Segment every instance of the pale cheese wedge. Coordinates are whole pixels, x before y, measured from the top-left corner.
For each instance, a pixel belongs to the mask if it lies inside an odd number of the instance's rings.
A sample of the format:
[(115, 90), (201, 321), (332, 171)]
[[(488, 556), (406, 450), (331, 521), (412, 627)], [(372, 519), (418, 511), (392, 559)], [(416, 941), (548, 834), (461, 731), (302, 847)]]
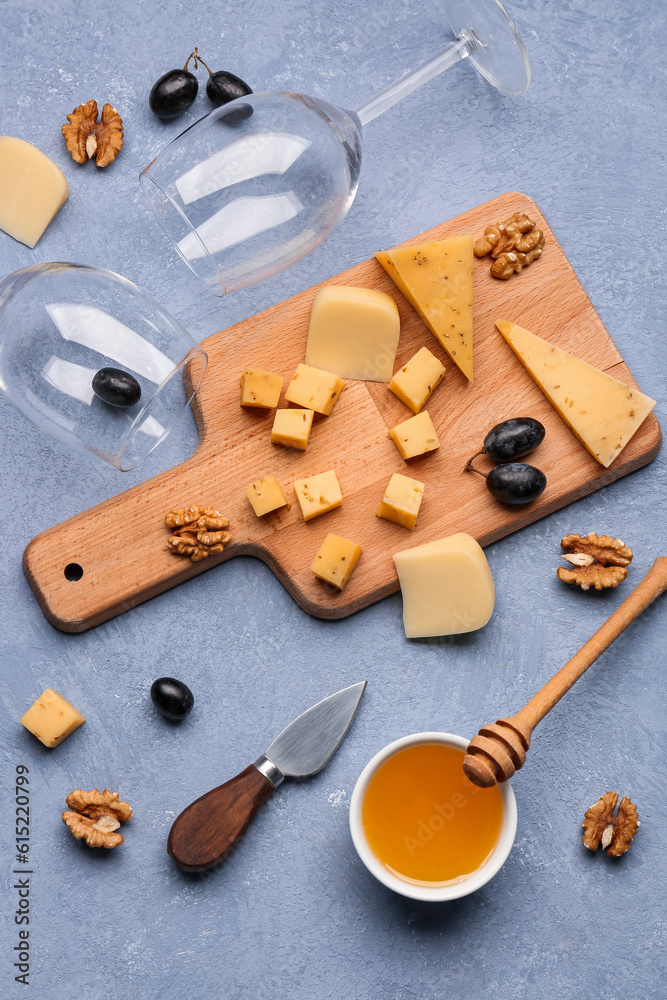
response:
[(350, 286), (324, 286), (315, 296), (311, 310), (306, 355), (306, 365), (334, 373), (344, 378), (384, 382), (391, 381), (400, 332), (400, 320), (396, 303), (392, 297), (378, 289)]
[(495, 592), (491, 571), (483, 551), (475, 539), (464, 533), (459, 533), (412, 548), (398, 552), (393, 555), (403, 598), (403, 618), (406, 637), (411, 638), (461, 634), (477, 630), (487, 624), (494, 610)]
[(654, 400), (509, 321), (497, 319), (496, 326), (523, 365), (563, 420), (590, 454), (604, 467), (609, 467), (631, 439), (656, 404)]
[(58, 167), (43, 153), (33, 145), (21, 139), (8, 136), (0, 136), (0, 228), (17, 240), (31, 248), (35, 246), (52, 220), (68, 199), (69, 191), (66, 179)]
[(469, 380), (473, 382), (473, 336), (472, 315), (473, 293), (473, 236), (462, 236), (394, 250), (378, 252), (375, 256), (436, 338), (455, 364)]

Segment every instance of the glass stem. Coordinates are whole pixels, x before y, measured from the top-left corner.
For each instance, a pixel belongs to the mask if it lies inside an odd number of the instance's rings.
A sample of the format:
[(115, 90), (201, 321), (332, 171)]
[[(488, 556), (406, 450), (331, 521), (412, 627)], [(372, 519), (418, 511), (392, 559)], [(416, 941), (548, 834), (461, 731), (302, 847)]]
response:
[(466, 34), (462, 34), (436, 56), (424, 62), (362, 103), (355, 111), (363, 127), (378, 116), (418, 88), (469, 55), (474, 50), (474, 41)]

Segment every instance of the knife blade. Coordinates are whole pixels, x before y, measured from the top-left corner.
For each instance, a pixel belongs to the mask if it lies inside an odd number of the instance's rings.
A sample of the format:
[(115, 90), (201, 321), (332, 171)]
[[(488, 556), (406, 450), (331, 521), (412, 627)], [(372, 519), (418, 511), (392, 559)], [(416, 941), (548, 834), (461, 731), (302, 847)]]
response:
[(233, 778), (195, 800), (177, 817), (170, 830), (167, 843), (168, 853), (184, 871), (195, 872), (213, 868), (225, 858), (242, 838), (259, 809), (286, 777), (307, 777), (320, 771), (335, 753), (351, 725), (366, 687), (365, 681), (347, 687), (324, 699), (304, 712), (285, 728), (257, 760)]

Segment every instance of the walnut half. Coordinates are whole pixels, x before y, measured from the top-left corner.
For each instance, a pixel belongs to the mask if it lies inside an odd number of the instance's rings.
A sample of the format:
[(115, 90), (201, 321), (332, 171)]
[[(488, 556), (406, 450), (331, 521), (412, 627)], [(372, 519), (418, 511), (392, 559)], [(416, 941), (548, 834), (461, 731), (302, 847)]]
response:
[(123, 129), (122, 120), (116, 109), (108, 103), (103, 106), (101, 118), (99, 122), (97, 101), (91, 100), (76, 108), (67, 118), (70, 125), (62, 125), (62, 133), (69, 151), (75, 161), (82, 164), (95, 155), (96, 166), (105, 167), (113, 161), (123, 145)]
[(101, 793), (97, 788), (87, 792), (80, 789), (68, 794), (66, 801), (71, 810), (62, 812), (62, 819), (76, 839), (83, 839), (91, 847), (104, 847), (110, 849), (124, 842), (124, 836), (115, 832), (123, 822), (128, 821), (132, 816), (132, 809), (128, 802), (120, 801), (118, 793), (111, 793), (107, 788)]
[(558, 567), (557, 577), (566, 583), (580, 586), (582, 590), (588, 590), (592, 587), (599, 591), (605, 588), (614, 588), (627, 577), (627, 568), (633, 557), (632, 551), (622, 540), (604, 535), (599, 536), (593, 532), (584, 537), (573, 533), (562, 539), (561, 546), (564, 552), (563, 558), (570, 562), (573, 568)]
[(541, 255), (544, 243), (544, 238), (542, 232), (536, 231), (539, 236), (539, 240), (528, 252), (512, 251), (502, 253), (491, 265), (490, 272), (495, 278), (508, 279), (514, 273), (521, 273), (522, 269), (536, 259)]
[(483, 257), (490, 253), (493, 259), (490, 272), (495, 278), (508, 279), (513, 273), (519, 273), (534, 260), (541, 256), (544, 244), (544, 232), (534, 227), (535, 223), (524, 213), (517, 213), (502, 222), (491, 224), (486, 227), (484, 235), (474, 242), (473, 249), (475, 257)]
[(189, 556), (192, 562), (196, 562), (208, 557), (212, 553), (222, 552), (225, 546), (231, 539), (231, 533), (225, 529), (229, 526), (229, 520), (211, 506), (193, 505), (188, 509), (180, 508), (169, 511), (165, 517), (165, 524), (174, 533), (167, 539), (167, 546), (172, 553)]
[(585, 831), (582, 840), (584, 846), (595, 852), (600, 844), (608, 856), (615, 857), (619, 856), (627, 851), (640, 824), (636, 807), (627, 796), (621, 799), (617, 815), (613, 815), (619, 795), (614, 792), (607, 792), (592, 806), (586, 812), (582, 827)]

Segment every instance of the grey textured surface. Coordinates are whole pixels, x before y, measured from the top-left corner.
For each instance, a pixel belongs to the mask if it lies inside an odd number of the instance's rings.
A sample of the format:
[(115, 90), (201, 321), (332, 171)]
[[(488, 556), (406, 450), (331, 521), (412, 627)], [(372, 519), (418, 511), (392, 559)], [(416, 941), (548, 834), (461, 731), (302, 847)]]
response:
[[(665, 599), (647, 611), (539, 727), (525, 769), (513, 780), (520, 814), (516, 845), (501, 873), (481, 891), (450, 906), (412, 904), (376, 884), (354, 854), (347, 826), (348, 797), (364, 764), (381, 746), (406, 733), (434, 728), (471, 735), (483, 720), (514, 711), (592, 634), (666, 548), (666, 457), (487, 550), (498, 592), (497, 609), (488, 627), (467, 637), (409, 643), (403, 636), (398, 595), (337, 624), (312, 620), (296, 606), (262, 563), (238, 559), (81, 636), (63, 635), (47, 625), (21, 572), (22, 549), (33, 534), (185, 458), (197, 436), (190, 417), (139, 471), (126, 477), (60, 450), (1, 400), (3, 512), (0, 660), (0, 996), (23, 996), (24, 986), (14, 983), (13, 778), (18, 763), (30, 766), (32, 797), (31, 985), (39, 1000), (196, 997), (253, 1000), (472, 998), (644, 999), (667, 996), (665, 889)], [(0, 0), (1, 132), (36, 143), (64, 169), (72, 197), (33, 252), (0, 233), (0, 275), (37, 261), (78, 260), (109, 267), (136, 281), (201, 338), (505, 190), (523, 190), (539, 202), (604, 322), (663, 423), (667, 396), (665, 331), (666, 27), (663, 0), (631, 7), (621, 0), (513, 0), (511, 8), (529, 49), (534, 81), (524, 98), (504, 99), (461, 64), (368, 127), (359, 196), (347, 219), (326, 245), (289, 272), (220, 302), (204, 291), (168, 248), (142, 200), (136, 175), (156, 151), (208, 108), (203, 93), (182, 122), (159, 124), (145, 103), (151, 83), (198, 44), (205, 58), (246, 78), (255, 89), (302, 89), (351, 106), (436, 50), (444, 34), (438, 2), (307, 0), (236, 2)], [(293, 716), (335, 689), (365, 678), (370, 682), (357, 718), (338, 753), (320, 775), (301, 783), (285, 783), (225, 865), (204, 876), (184, 876), (167, 858), (164, 842), (172, 819), (192, 798), (247, 766)], [(619, 534), (637, 553), (625, 586), (601, 595), (566, 590), (555, 577), (560, 537), (571, 530)], [(70, 838), (59, 817), (70, 789), (107, 785), (128, 799), (136, 810), (122, 847), (102, 857)], [(72, 163), (58, 133), (67, 113), (89, 97), (115, 104), (124, 118), (126, 147), (105, 172)], [(579, 839), (582, 812), (609, 788), (633, 797), (643, 823), (630, 854), (616, 861), (585, 851)], [(84, 712), (88, 722), (57, 750), (48, 752), (16, 723), (42, 688), (53, 685)], [(196, 696), (194, 712), (180, 727), (158, 718), (147, 696), (152, 679), (167, 672), (187, 681)]]

